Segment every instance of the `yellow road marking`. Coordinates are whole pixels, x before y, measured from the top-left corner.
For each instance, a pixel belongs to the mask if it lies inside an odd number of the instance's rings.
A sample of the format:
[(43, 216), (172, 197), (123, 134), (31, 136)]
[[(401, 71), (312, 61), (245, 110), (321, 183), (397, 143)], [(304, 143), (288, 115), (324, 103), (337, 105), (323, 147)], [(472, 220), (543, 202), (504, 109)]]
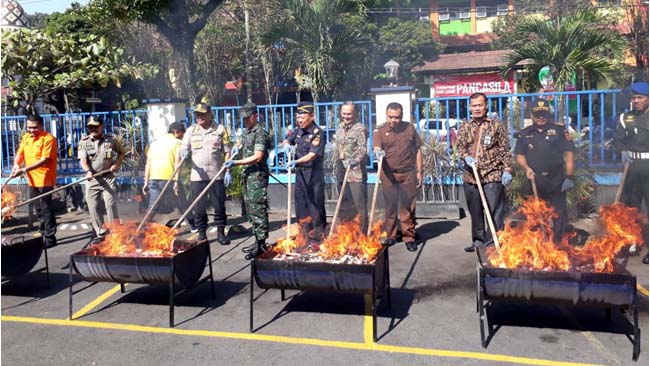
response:
[(0, 320), (6, 322), (15, 322), (48, 325), (117, 330), (163, 334), (172, 334), (177, 335), (246, 340), (326, 347), (369, 351), (399, 353), (417, 355), (462, 358), (517, 364), (551, 366), (603, 366), (603, 365), (550, 360), (485, 353), (421, 348), (406, 346), (394, 346), (388, 345), (315, 339), (245, 333), (198, 330), (192, 330), (146, 326), (78, 320), (56, 319), (10, 316), (2, 315)]
[(637, 290), (643, 294), (647, 297), (649, 296), (649, 292), (648, 289), (645, 288), (638, 284), (637, 285)]
[(89, 303), (81, 309), (72, 315), (72, 319), (77, 319), (81, 317), (89, 312), (99, 304), (104, 301), (118, 291), (120, 291), (120, 285), (116, 285), (116, 286), (102, 294), (94, 300)]
[(373, 344), (373, 329), (372, 306), (372, 296), (369, 294), (364, 294), (364, 305), (365, 311), (363, 329), (364, 343), (369, 344)]

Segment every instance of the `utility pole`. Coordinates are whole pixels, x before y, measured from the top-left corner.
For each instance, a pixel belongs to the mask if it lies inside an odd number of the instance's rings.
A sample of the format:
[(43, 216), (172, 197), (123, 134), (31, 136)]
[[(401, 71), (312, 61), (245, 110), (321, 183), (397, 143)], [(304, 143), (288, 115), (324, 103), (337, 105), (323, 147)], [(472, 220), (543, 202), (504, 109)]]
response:
[(252, 69), (250, 57), (250, 24), (249, 20), (250, 16), (249, 12), (248, 1), (244, 0), (243, 5), (244, 3), (245, 29), (245, 55), (246, 69), (245, 74), (246, 78), (246, 82), (247, 102), (252, 103), (253, 100), (252, 95)]

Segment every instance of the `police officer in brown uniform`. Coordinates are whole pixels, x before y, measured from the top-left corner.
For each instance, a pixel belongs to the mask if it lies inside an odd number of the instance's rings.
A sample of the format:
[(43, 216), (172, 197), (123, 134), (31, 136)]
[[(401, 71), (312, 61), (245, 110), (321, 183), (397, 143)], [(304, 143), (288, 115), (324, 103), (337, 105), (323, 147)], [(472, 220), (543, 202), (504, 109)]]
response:
[[(231, 140), (228, 133), (224, 126), (215, 124), (211, 108), (207, 103), (205, 98), (195, 106), (194, 111), (197, 122), (188, 128), (183, 138), (176, 160), (177, 165), (180, 161), (181, 157), (188, 153), (191, 158), (192, 163), (191, 180), (192, 197), (198, 197), (221, 169), (225, 161), (230, 159)], [(226, 185), (224, 180), (230, 180), (230, 174), (226, 170), (211, 187), (209, 193), (215, 209), (217, 228), (217, 241), (223, 246), (231, 243), (225, 235), (226, 217), (225, 201), (226, 197), (225, 189)], [(208, 224), (207, 211), (207, 200), (201, 199), (194, 208), (194, 224), (199, 232), (198, 240), (207, 240), (207, 228)]]
[[(109, 223), (119, 219), (117, 204), (117, 182), (114, 173), (118, 171), (125, 157), (126, 152), (123, 146), (114, 136), (103, 133), (103, 119), (91, 116), (87, 124), (88, 135), (81, 139), (79, 146), (79, 155), (80, 165), (86, 173), (86, 177), (90, 178), (86, 184), (86, 199), (93, 228), (98, 236), (103, 236), (107, 234), (107, 230), (103, 227), (104, 221), (99, 204), (100, 196), (104, 202)], [(112, 172), (96, 177), (91, 177), (97, 173), (108, 169)]]
[(374, 131), (373, 138), (373, 150), (377, 159), (384, 157), (381, 174), (380, 174), (385, 207), (384, 229), (388, 236), (381, 244), (388, 245), (396, 244), (397, 231), (398, 209), (403, 241), (409, 251), (417, 251), (415, 224), (415, 216), (417, 188), (422, 184), (422, 158), (420, 148), (422, 144), (421, 140), (412, 124), (402, 120), (403, 114), (403, 106), (398, 103), (390, 103), (386, 109), (387, 122)]

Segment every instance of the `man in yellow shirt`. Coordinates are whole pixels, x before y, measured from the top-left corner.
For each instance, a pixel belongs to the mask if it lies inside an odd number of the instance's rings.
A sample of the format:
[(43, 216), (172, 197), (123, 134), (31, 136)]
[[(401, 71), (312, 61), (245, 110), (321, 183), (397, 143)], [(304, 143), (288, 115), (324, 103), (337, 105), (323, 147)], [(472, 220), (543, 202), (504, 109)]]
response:
[[(30, 199), (53, 190), (56, 180), (57, 156), (57, 139), (43, 129), (43, 118), (37, 115), (28, 115), (26, 125), (27, 133), (23, 137), (16, 155), (10, 178), (16, 177), (25, 174), (28, 182)], [(44, 239), (45, 245), (49, 248), (57, 245), (56, 237), (57, 225), (55, 216), (52, 207), (52, 196), (48, 195), (38, 201), (35, 205), (37, 216), (40, 223), (40, 231)]]
[[(144, 183), (143, 190), (144, 194), (149, 194), (149, 209), (151, 209), (166, 183), (173, 178), (175, 167), (175, 160), (177, 152), (181, 144), (181, 140), (185, 132), (185, 126), (178, 122), (173, 122), (168, 128), (168, 134), (153, 142), (150, 146), (147, 155), (147, 160), (144, 175)], [(172, 205), (169, 205), (171, 195), (165, 192), (165, 196), (159, 204), (158, 207), (162, 205), (163, 209), (156, 208), (153, 213), (159, 212), (167, 212), (172, 209)]]

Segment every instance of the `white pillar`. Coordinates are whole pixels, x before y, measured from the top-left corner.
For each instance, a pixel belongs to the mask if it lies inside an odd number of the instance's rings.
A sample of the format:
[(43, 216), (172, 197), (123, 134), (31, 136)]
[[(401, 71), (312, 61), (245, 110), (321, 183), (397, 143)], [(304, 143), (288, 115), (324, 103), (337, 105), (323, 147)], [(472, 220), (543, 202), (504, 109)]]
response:
[(403, 120), (412, 123), (414, 122), (412, 105), (415, 98), (415, 88), (412, 86), (396, 86), (392, 87), (373, 88), (369, 91), (375, 95), (375, 101), (376, 127), (386, 123), (386, 108), (389, 103), (396, 102), (401, 104), (403, 108)]

